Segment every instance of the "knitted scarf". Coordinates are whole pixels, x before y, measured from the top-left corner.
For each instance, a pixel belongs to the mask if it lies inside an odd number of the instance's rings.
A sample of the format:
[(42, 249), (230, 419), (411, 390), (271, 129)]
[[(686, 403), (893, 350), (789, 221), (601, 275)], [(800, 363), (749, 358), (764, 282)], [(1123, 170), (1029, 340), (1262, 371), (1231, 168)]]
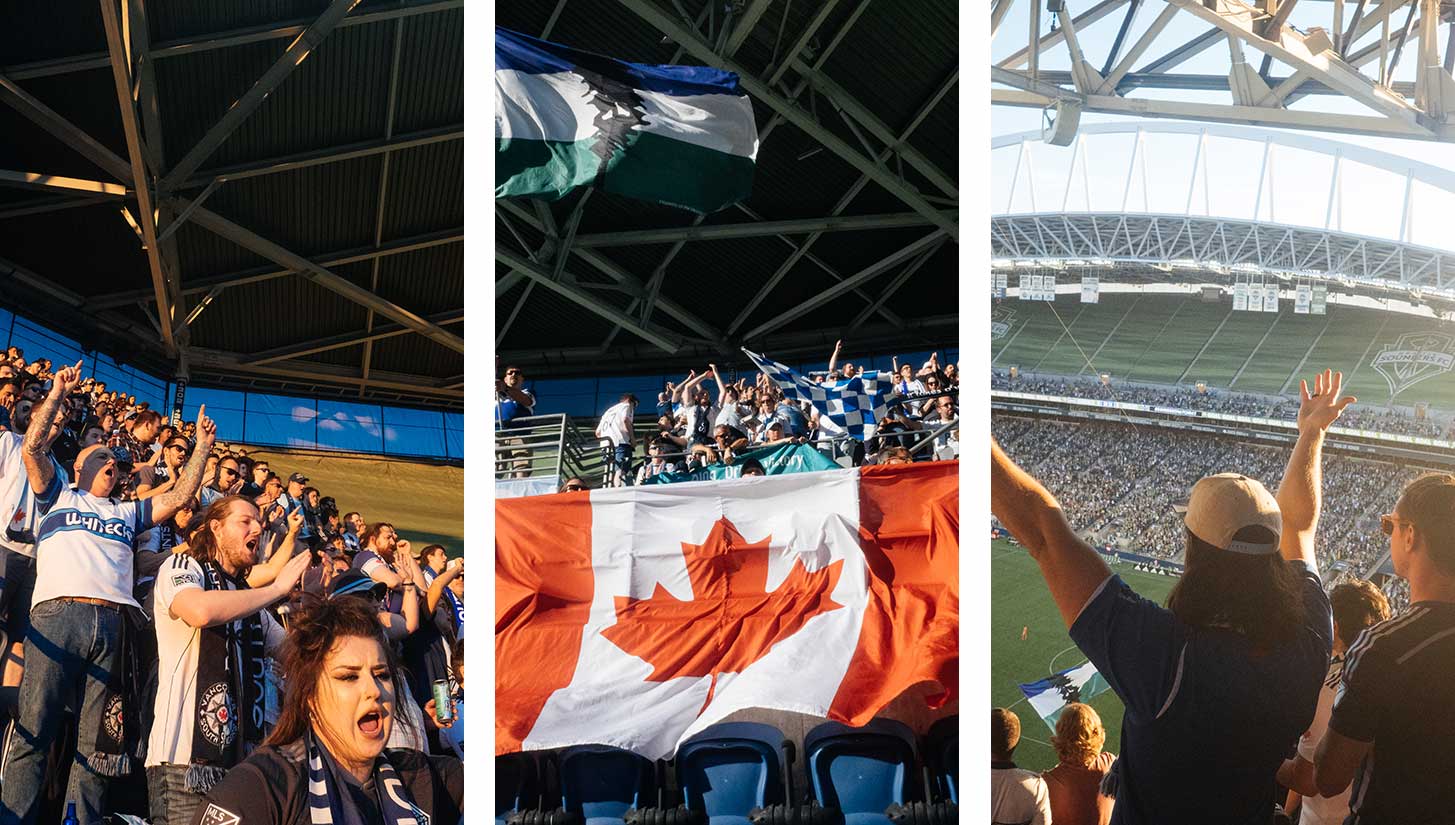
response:
[[(363, 813), (357, 810), (349, 794), (339, 786), (340, 782), (325, 762), (324, 755), (311, 730), (306, 736), (309, 778), (308, 787), (308, 805), (311, 825), (363, 825)], [(374, 771), (374, 787), (383, 821), (387, 823), (430, 825), (430, 818), (414, 804), (408, 791), (393, 768), (386, 754), (381, 753), (376, 761)]]
[[(265, 718), (265, 635), (261, 615), (256, 613), (240, 620), (202, 629), (199, 642), (191, 762), (184, 778), (187, 789), (204, 794), (233, 767), (242, 761), (263, 739)], [(205, 590), (224, 590), (226, 578), (239, 590), (248, 588), (245, 581), (228, 576), (212, 562), (202, 561)]]
[(111, 671), (106, 685), (96, 741), (96, 751), (89, 756), (88, 763), (99, 774), (115, 778), (129, 775), (140, 744), (140, 731), (136, 709), (142, 706), (141, 686), (145, 684), (146, 665), (139, 660), (140, 646), (135, 643), (136, 634), (151, 631), (149, 622), (141, 611), (128, 605), (120, 609), (119, 653), (117, 666)]

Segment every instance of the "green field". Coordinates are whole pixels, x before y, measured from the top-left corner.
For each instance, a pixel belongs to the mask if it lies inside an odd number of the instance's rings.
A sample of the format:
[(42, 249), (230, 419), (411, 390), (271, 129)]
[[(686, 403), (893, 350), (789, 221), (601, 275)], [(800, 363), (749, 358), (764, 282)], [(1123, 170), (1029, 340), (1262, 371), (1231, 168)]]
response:
[[(1035, 681), (1057, 671), (1081, 664), (1085, 659), (1071, 641), (1038, 568), (1024, 548), (999, 539), (992, 544), (992, 675), (991, 698), (993, 706), (1010, 707), (1021, 717), (1022, 739), (1015, 756), (1019, 767), (1040, 771), (1053, 767), (1057, 761), (1049, 744), (1051, 730), (1037, 717), (1018, 689), (1018, 683)], [(1129, 565), (1122, 565), (1115, 571), (1142, 595), (1162, 603), (1175, 582), (1174, 578), (1134, 572)], [(1117, 753), (1123, 706), (1110, 690), (1089, 702), (1102, 718), (1108, 732), (1106, 750)], [(1019, 639), (1023, 627), (1029, 628), (1028, 640)]]
[(1409, 385), (1391, 400), (1389, 384), (1372, 363), (1384, 348), (1402, 348), (1401, 337), (1411, 333), (1455, 334), (1452, 322), (1334, 304), (1325, 316), (1297, 315), (1289, 301), (1276, 313), (1232, 312), (1230, 300), (1204, 304), (1197, 295), (1127, 293), (1102, 295), (1099, 304), (1082, 304), (1064, 297), (1055, 303), (1003, 301), (995, 307), (996, 319), (1009, 325), (1004, 335), (992, 341), (993, 367), (1017, 367), (1024, 372), (1068, 375), (1109, 373), (1114, 379), (1188, 385), (1201, 381), (1215, 388), (1273, 394), (1297, 393), (1297, 377), (1327, 366), (1345, 372), (1345, 389), (1368, 405), (1429, 403), (1434, 409), (1455, 410), (1455, 380), (1432, 369), (1429, 378)]

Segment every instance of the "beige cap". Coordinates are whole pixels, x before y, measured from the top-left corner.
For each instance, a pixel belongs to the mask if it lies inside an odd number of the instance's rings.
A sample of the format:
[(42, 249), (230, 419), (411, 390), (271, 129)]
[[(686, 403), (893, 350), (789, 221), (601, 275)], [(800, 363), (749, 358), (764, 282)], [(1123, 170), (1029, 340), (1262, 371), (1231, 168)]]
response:
[[(1216, 547), (1245, 555), (1266, 555), (1278, 552), (1278, 536), (1281, 532), (1281, 514), (1276, 500), (1259, 481), (1239, 474), (1224, 473), (1202, 478), (1193, 487), (1184, 521), (1188, 530), (1201, 541)], [(1233, 537), (1239, 530), (1251, 526), (1262, 526), (1273, 532), (1276, 538), (1270, 543), (1234, 541)]]

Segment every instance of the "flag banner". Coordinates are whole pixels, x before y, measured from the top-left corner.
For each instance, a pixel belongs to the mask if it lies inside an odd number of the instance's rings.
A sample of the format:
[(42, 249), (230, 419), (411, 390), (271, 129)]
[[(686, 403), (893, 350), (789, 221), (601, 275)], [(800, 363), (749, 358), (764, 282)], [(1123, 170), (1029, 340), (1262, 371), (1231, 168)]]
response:
[(1019, 292), (1019, 299), (1025, 301), (1034, 300), (1032, 281), (1033, 276), (1023, 273), (1018, 276)]
[(1042, 296), (1044, 301), (1050, 302), (1054, 302), (1056, 295), (1056, 275), (1045, 275), (1043, 281)]
[(584, 185), (632, 198), (668, 204), (706, 215), (749, 198), (759, 142), (752, 105), (735, 74), (704, 67), (636, 64), (577, 50), (497, 27), (495, 77), (496, 197), (531, 196), (555, 200)]
[(1264, 292), (1261, 284), (1251, 284), (1249, 288), (1248, 306), (1248, 310), (1252, 312), (1263, 312), (1263, 306)]
[(1312, 294), (1312, 289), (1310, 285), (1305, 284), (1301, 284), (1296, 287), (1294, 312), (1297, 314), (1309, 314)]
[(783, 444), (777, 446), (765, 447), (737, 454), (733, 464), (715, 464), (696, 469), (657, 474), (644, 479), (644, 484), (662, 484), (689, 481), (717, 480), (740, 477), (742, 465), (749, 460), (757, 460), (762, 466), (766, 475), (775, 475), (838, 469), (839, 465), (813, 447), (805, 444)]
[(761, 355), (742, 349), (754, 362), (790, 399), (810, 402), (823, 418), (827, 418), (853, 438), (860, 441), (873, 437), (877, 429), (877, 422), (885, 417), (887, 408), (884, 398), (885, 393), (892, 391), (893, 376), (877, 372), (861, 372), (853, 378), (830, 383), (819, 384), (802, 377), (785, 365), (772, 361)]
[(911, 686), (927, 680), (938, 685), (926, 703), (939, 708), (958, 694), (958, 462), (946, 461), (684, 484), (617, 488), (496, 501), (496, 754), (596, 743), (626, 748), (651, 759), (670, 757), (682, 741), (738, 710), (753, 708), (793, 711), (862, 726)]
[(1313, 286), (1311, 300), (1311, 313), (1317, 315), (1322, 315), (1326, 314), (1327, 300), (1327, 286), (1322, 284), (1317, 284)]
[(1020, 690), (1037, 713), (1054, 732), (1057, 719), (1067, 705), (1074, 702), (1085, 702), (1109, 689), (1109, 685), (1089, 661), (1079, 666), (1058, 672), (1047, 678), (1033, 683), (1019, 685)]
[(1081, 280), (1081, 303), (1099, 303), (1099, 279), (1095, 276), (1083, 276)]
[(1274, 285), (1264, 285), (1263, 312), (1275, 313), (1279, 311), (1279, 288), (1275, 283)]
[(1002, 299), (1006, 297), (1008, 293), (1008, 274), (1004, 272), (999, 272), (993, 274), (993, 297)]
[(1247, 311), (1249, 308), (1249, 284), (1243, 282), (1239, 282), (1234, 285), (1233, 294), (1233, 307), (1234, 311)]

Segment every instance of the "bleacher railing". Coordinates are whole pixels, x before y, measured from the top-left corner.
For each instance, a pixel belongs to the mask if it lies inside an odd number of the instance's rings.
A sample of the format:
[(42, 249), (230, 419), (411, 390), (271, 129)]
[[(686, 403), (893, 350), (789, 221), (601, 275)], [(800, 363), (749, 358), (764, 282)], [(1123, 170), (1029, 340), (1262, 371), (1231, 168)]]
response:
[(553, 414), (513, 419), (508, 428), (497, 428), (494, 464), (495, 480), (520, 479), (549, 479), (556, 485), (564, 478), (576, 476), (586, 479), (598, 477), (603, 471), (604, 461), (593, 433), (580, 430), (569, 415)]

